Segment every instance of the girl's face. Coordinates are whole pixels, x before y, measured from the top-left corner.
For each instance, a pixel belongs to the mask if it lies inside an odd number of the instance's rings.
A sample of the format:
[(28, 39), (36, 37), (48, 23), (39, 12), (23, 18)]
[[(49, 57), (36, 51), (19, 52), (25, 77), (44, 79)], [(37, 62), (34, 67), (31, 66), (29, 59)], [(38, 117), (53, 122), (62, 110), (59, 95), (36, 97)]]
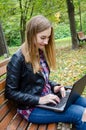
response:
[(36, 46), (40, 49), (42, 50), (46, 47), (44, 46), (48, 44), (51, 33), (51, 27), (39, 33), (37, 33), (37, 42)]

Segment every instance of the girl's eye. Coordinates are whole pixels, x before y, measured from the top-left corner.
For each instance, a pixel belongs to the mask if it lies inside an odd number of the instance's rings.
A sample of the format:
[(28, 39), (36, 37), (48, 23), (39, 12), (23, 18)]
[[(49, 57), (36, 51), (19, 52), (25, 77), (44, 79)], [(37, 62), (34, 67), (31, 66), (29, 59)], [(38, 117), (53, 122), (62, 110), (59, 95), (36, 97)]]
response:
[(46, 38), (42, 37), (40, 38), (43, 40)]
[(42, 40), (48, 39), (48, 41), (50, 37), (46, 38), (45, 37), (41, 37)]

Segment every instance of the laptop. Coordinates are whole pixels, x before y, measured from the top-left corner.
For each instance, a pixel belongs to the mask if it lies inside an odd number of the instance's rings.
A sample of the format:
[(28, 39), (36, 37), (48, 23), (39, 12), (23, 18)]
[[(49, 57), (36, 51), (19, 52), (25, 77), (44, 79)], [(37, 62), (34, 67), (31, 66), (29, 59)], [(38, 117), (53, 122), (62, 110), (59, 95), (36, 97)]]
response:
[(82, 93), (84, 89), (86, 86), (86, 76), (85, 74), (82, 78), (75, 82), (71, 88), (72, 89), (67, 89), (66, 92), (66, 97), (62, 98), (60, 92), (57, 93), (57, 95), (58, 95), (60, 99), (60, 103), (55, 104), (57, 105), (50, 103), (41, 105), (43, 104), (40, 105), (37, 105), (37, 107), (44, 108), (45, 109), (49, 109), (54, 111), (61, 112), (65, 111), (69, 106), (75, 102), (80, 95), (82, 95)]

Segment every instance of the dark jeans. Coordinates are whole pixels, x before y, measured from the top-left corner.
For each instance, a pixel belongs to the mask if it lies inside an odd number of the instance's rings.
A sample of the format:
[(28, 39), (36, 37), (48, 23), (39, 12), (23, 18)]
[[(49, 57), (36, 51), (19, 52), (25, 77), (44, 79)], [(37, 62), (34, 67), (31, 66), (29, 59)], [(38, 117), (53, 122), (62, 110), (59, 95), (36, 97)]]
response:
[(29, 118), (29, 122), (41, 124), (54, 123), (63, 122), (67, 123), (71, 123), (75, 124), (76, 129), (79, 130), (86, 130), (86, 122), (82, 122), (82, 117), (83, 113), (86, 108), (86, 98), (81, 97), (79, 98), (78, 98), (76, 102), (69, 107), (66, 111), (61, 113), (52, 111), (50, 110), (43, 109), (39, 108), (35, 108), (32, 112)]

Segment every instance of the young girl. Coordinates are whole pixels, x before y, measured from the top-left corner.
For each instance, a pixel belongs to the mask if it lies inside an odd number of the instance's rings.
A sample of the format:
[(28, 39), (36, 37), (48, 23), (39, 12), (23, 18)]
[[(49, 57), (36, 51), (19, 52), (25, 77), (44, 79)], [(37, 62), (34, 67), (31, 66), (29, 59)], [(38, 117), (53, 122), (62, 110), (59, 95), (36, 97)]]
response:
[(54, 45), (53, 28), (49, 20), (43, 16), (39, 15), (34, 17), (28, 22), (26, 26), (25, 37), (25, 41), (21, 47), (12, 57), (8, 65), (7, 70), (7, 75), (6, 88), (5, 95), (6, 93), (6, 98), (10, 99), (16, 102), (18, 106), (18, 113), (19, 113), (28, 121), (34, 123), (53, 123), (58, 122), (73, 123), (75, 126), (77, 130), (85, 130), (86, 128), (86, 98), (80, 97), (65, 111), (61, 113), (36, 107), (36, 105), (41, 104), (53, 103), (55, 104), (60, 101), (59, 97), (54, 94), (60, 91), (63, 98), (64, 96), (65, 98), (65, 90), (63, 86), (59, 84), (49, 80), (50, 68), (55, 68), (56, 63), (56, 59)]

